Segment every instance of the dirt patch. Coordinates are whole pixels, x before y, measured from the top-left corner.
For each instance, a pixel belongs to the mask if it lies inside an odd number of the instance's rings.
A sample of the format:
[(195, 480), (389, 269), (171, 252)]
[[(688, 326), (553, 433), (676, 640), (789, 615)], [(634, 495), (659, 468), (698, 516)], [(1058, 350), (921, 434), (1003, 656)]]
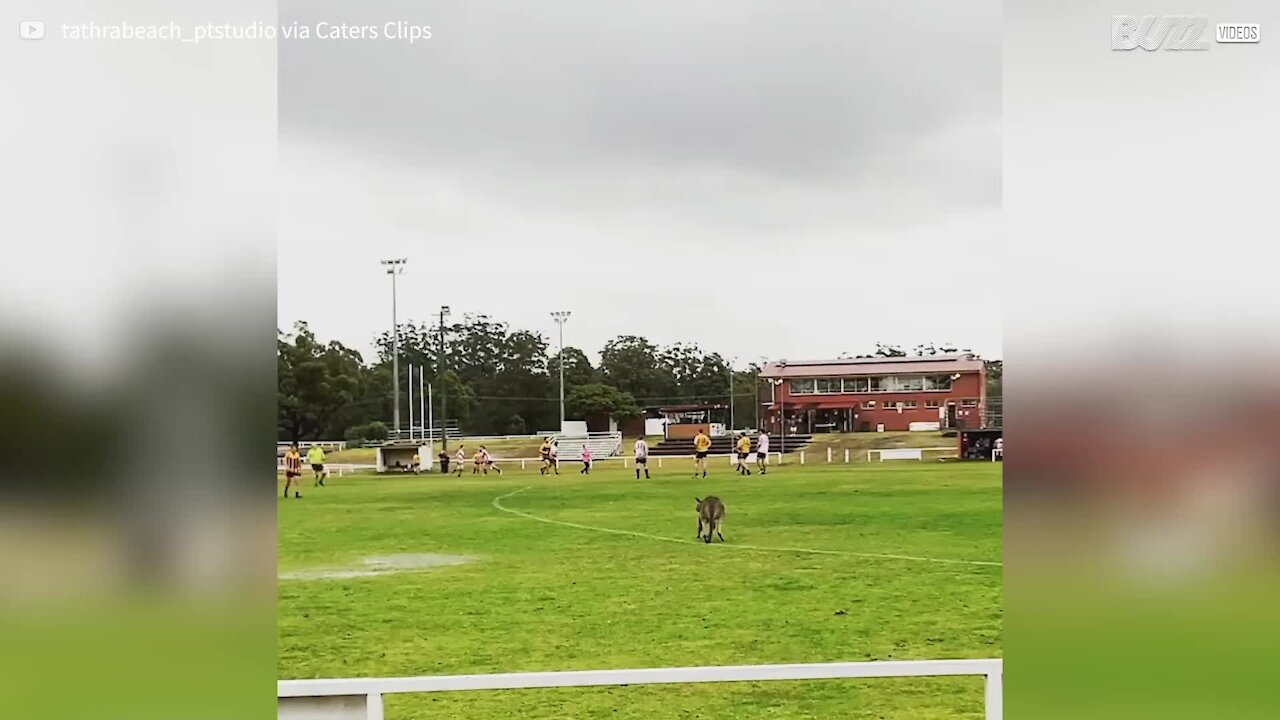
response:
[(437, 554), (397, 554), (362, 558), (359, 566), (343, 568), (321, 568), (280, 572), (278, 578), (284, 580), (321, 580), (346, 579), (384, 575), (427, 569), (436, 567), (461, 565), (471, 562), (472, 558), (466, 556)]

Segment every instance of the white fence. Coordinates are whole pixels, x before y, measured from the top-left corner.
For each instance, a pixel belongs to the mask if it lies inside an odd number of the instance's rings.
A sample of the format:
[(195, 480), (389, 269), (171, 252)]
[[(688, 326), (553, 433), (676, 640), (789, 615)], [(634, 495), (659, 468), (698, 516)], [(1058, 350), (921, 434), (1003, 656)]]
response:
[[(817, 463), (847, 463), (860, 462), (850, 449), (836, 450), (828, 447), (825, 452), (799, 451), (785, 455), (779, 452), (769, 452), (771, 464), (781, 465), (788, 460), (793, 460), (802, 465)], [(934, 447), (930, 448), (892, 448), (867, 450), (866, 462), (893, 460), (924, 460), (924, 453), (938, 453), (937, 457), (958, 457), (960, 452), (954, 447)], [(541, 467), (541, 458), (523, 457), (510, 458), (494, 457), (499, 467), (510, 467), (518, 464), (521, 469)], [(376, 471), (377, 465), (351, 464), (325, 464), (336, 475), (355, 472)], [(664, 466), (664, 461), (686, 462), (694, 459), (694, 455), (649, 455), (649, 467), (660, 468)], [(621, 462), (626, 469), (634, 465), (634, 457), (628, 455), (594, 456), (593, 464), (612, 461)], [(735, 453), (722, 453), (709, 456), (725, 458), (732, 467), (738, 461)], [(562, 454), (559, 458), (559, 464), (578, 463), (580, 456), (566, 456)], [(424, 457), (425, 470), (436, 471), (434, 458), (429, 464)], [(754, 465), (757, 453), (749, 453), (748, 464)], [(456, 467), (451, 456), (450, 471)], [(283, 470), (283, 461), (279, 460), (278, 469)], [(469, 458), (465, 466), (472, 465)]]
[(980, 676), (985, 680), (984, 702), (986, 720), (1003, 720), (1002, 659), (961, 659), (953, 660), (897, 661), (636, 669), (410, 677), (400, 678), (278, 680), (278, 720), (384, 720), (383, 698), (385, 694), (541, 688), (695, 683), (901, 677)]
[[(332, 451), (345, 450), (348, 444), (344, 441), (300, 441), (298, 444), (301, 451), (305, 452), (308, 449), (314, 446), (318, 446), (327, 451)], [(286, 450), (293, 444), (289, 442), (277, 442), (278, 451), (282, 450)]]
[(886, 460), (912, 460), (923, 461), (925, 452), (944, 452), (951, 456), (959, 457), (959, 450), (955, 447), (934, 447), (932, 448), (903, 448), (873, 449), (867, 451), (867, 461), (872, 463), (874, 454), (882, 462)]
[[(341, 477), (348, 473), (367, 472), (377, 472), (377, 465), (348, 463), (340, 464), (325, 463), (325, 468), (331, 476)], [(303, 470), (303, 477), (310, 477), (312, 473), (310, 466), (306, 463), (304, 457)], [(283, 460), (280, 460), (277, 466), (277, 472), (283, 472), (285, 468)]]

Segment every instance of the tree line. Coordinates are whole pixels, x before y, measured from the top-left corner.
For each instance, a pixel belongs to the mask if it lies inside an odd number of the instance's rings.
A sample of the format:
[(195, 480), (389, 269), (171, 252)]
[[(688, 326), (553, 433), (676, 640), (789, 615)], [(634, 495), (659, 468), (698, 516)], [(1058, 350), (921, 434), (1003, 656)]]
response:
[[(431, 384), (437, 423), (443, 394), (448, 418), (469, 434), (529, 434), (559, 426), (560, 356), (539, 333), (515, 329), (484, 314), (471, 314), (456, 322), (404, 324), (399, 327), (402, 424), (408, 416), (407, 366), (422, 367), (427, 383)], [(563, 359), (567, 415), (577, 417), (602, 411), (621, 417), (637, 415), (643, 407), (684, 403), (730, 403), (731, 391), (734, 405), (752, 411), (759, 366), (755, 363), (735, 370), (731, 381), (728, 360), (688, 342), (661, 347), (640, 336), (619, 335), (606, 343), (595, 366), (581, 349), (565, 346)], [(326, 438), (375, 439), (385, 435), (392, 413), (392, 335), (390, 329), (375, 338), (375, 357), (369, 361), (339, 341), (320, 341), (305, 322), (299, 322), (289, 331), (278, 331), (279, 435), (283, 441)]]
[[(559, 382), (561, 358), (540, 333), (515, 329), (484, 314), (470, 314), (455, 322), (404, 324), (399, 327), (402, 424), (409, 416), (407, 366), (420, 367), (432, 389), (436, 422), (440, 423), (442, 398), (448, 415), (465, 434), (530, 434), (559, 426)], [(645, 407), (690, 403), (730, 403), (731, 397), (744, 423), (753, 420), (757, 407), (758, 363), (731, 371), (727, 359), (690, 342), (661, 346), (637, 335), (619, 335), (606, 343), (595, 366), (580, 348), (564, 347), (563, 358), (567, 416), (578, 417), (603, 412), (619, 417), (634, 417)], [(335, 340), (321, 341), (304, 321), (287, 331), (278, 331), (278, 437), (286, 441), (344, 438), (351, 441), (384, 439), (392, 412), (392, 332), (383, 332), (375, 340), (376, 357), (366, 361), (359, 352)], [(879, 345), (875, 355), (891, 357), (906, 353), (895, 346)], [(917, 355), (950, 351), (932, 346), (920, 346)], [(419, 399), (414, 397), (414, 413), (418, 413)]]

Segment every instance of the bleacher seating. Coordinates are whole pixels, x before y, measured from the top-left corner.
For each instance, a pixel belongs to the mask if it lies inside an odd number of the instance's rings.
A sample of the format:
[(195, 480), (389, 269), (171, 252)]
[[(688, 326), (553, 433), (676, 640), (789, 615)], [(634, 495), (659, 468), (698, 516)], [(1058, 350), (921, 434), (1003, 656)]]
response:
[(583, 447), (590, 447), (593, 459), (598, 459), (620, 455), (622, 448), (622, 434), (617, 432), (611, 433), (590, 433), (586, 436), (577, 436), (557, 435), (558, 449), (558, 456), (560, 460), (581, 460)]
[[(674, 456), (691, 455), (694, 451), (692, 439), (666, 439), (651, 448), (650, 454), (656, 456)], [(812, 436), (807, 434), (788, 434), (784, 440), (778, 434), (770, 435), (770, 453), (781, 452), (792, 452), (802, 449), (812, 440)], [(733, 436), (712, 437), (712, 444), (709, 451), (710, 455), (724, 455), (733, 453), (736, 441)], [(753, 451), (757, 443), (755, 434), (751, 434)]]

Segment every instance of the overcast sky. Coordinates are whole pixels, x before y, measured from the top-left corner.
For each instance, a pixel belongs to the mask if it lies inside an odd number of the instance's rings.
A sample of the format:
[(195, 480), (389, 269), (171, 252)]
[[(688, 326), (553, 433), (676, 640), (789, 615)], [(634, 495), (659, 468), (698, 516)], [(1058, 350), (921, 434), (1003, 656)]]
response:
[(278, 313), (282, 329), (303, 318), (321, 335), (369, 351), (372, 338), (390, 325), (390, 283), (377, 262), (388, 257), (410, 258), (398, 288), (401, 321), (427, 321), (442, 303), (556, 337), (550, 310), (572, 310), (565, 341), (596, 358), (606, 340), (620, 334), (640, 334), (659, 344), (687, 341), (745, 363), (762, 358), (818, 358), (871, 350), (875, 343), (951, 342), (1000, 358), (1001, 8), (1000, 2), (910, 3), (761, 1), (661, 2), (362, 2), (281, 2), (280, 22), (377, 24), (398, 20), (432, 26), (432, 40), (411, 45), (388, 40), (281, 43), (279, 53), (280, 173)]

